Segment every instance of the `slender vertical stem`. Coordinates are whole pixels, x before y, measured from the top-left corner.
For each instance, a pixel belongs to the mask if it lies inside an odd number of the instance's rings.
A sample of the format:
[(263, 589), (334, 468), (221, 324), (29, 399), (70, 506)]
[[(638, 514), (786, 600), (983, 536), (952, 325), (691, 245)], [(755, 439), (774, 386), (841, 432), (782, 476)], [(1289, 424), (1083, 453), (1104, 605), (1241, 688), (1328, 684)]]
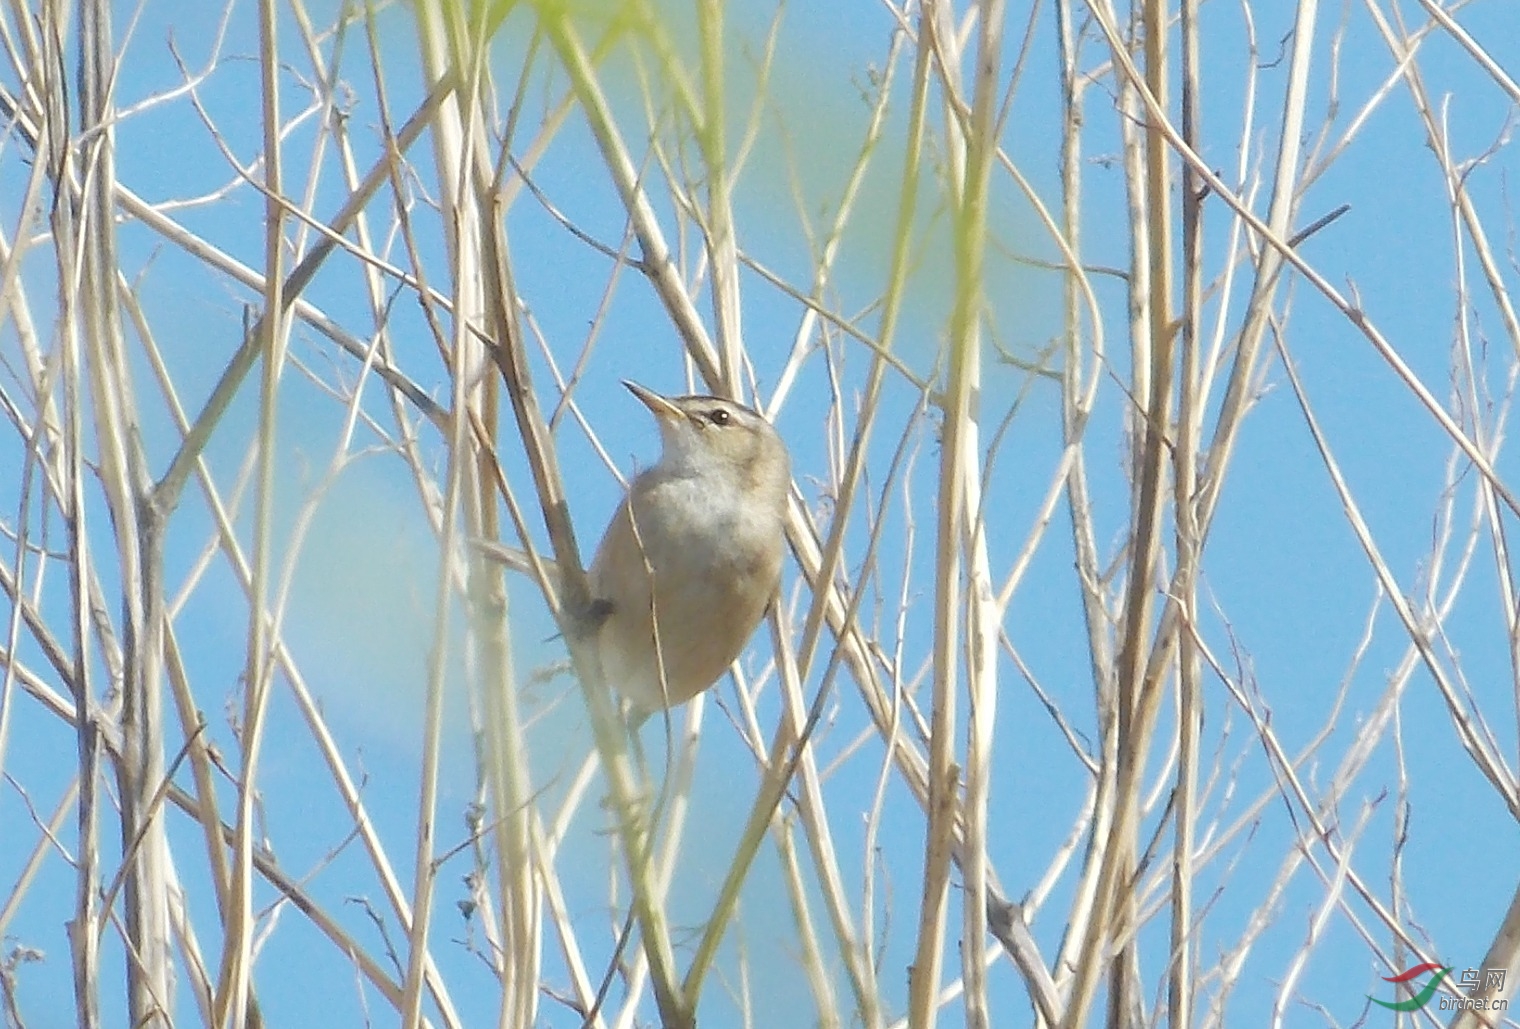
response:
[[(949, 363), (938, 493), (935, 580), (935, 628), (928, 789), (928, 834), (916, 951), (909, 982), (909, 1026), (924, 1027), (934, 1025), (947, 917), (949, 870), (959, 811), (959, 771), (954, 760), (957, 716), (958, 672), (962, 646), (961, 607), (966, 601), (961, 579), (971, 492), (980, 479), (978, 413), (972, 406), (981, 378), (980, 346), (988, 194), (997, 145), (995, 132), (1004, 6), (997, 0), (980, 3), (971, 115), (962, 141), (964, 157), (954, 222), (955, 290), (949, 329)], [(962, 864), (971, 870), (966, 907), (963, 969), (980, 963), (985, 930), (985, 859), (979, 854)], [(943, 47), (947, 91), (954, 92), (947, 22), (937, 21), (946, 13), (936, 6), (920, 21), (921, 46)], [(986, 775), (992, 698), (980, 691), (973, 734), (979, 775)], [(963, 838), (963, 855), (985, 847), (985, 820)], [(986, 651), (978, 647), (970, 656), (979, 686), (987, 685)], [(968, 990), (968, 1018), (973, 1025), (986, 1023), (980, 998)], [(969, 612), (974, 630), (985, 631), (986, 606), (974, 605)], [(977, 797), (981, 819), (985, 818), (985, 780)]]
[(250, 993), (253, 933), (252, 894), (254, 811), (258, 768), (274, 666), (274, 650), (267, 618), (273, 546), (273, 517), (278, 461), (277, 416), (280, 378), (283, 368), (288, 325), (284, 281), (285, 253), (283, 234), (285, 208), (282, 200), (281, 119), (279, 98), (278, 15), (274, 0), (261, 0), (259, 5), (260, 55), (265, 181), (265, 310), (258, 342), (264, 358), (259, 401), (259, 460), (254, 522), (254, 551), (241, 748), (228, 926), (215, 1010), (217, 1026), (233, 1029), (243, 1026)]
[[(961, 965), (968, 1029), (985, 1029), (992, 1024), (984, 946), (988, 933), (987, 913), (991, 871), (987, 854), (994, 733), (997, 711), (997, 643), (1000, 615), (993, 593), (987, 543), (987, 512), (982, 491), (983, 475), (977, 398), (982, 386), (980, 321), (986, 301), (984, 269), (992, 169), (999, 150), (997, 111), (1000, 87), (1004, 6), (1002, 0), (984, 0), (978, 5), (981, 30), (977, 51), (970, 140), (968, 145), (964, 256), (965, 285), (958, 290), (951, 332), (963, 361), (960, 367), (952, 356), (950, 421), (960, 426), (954, 446), (962, 466), (962, 544), (966, 550), (966, 626), (962, 642), (966, 660), (967, 705), (965, 791), (962, 812), (963, 841), (960, 864), (963, 878)], [(947, 453), (953, 448), (947, 433)]]
[(707, 243), (712, 272), (712, 293), (722, 388), (729, 396), (741, 397), (742, 331), (737, 256), (727, 153), (725, 69), (724, 64), (724, 0), (698, 0), (697, 9), (701, 48), (703, 120), (698, 133), (708, 188)]
[[(1194, 991), (1193, 946), (1193, 892), (1199, 741), (1203, 713), (1198, 652), (1189, 622), (1196, 610), (1196, 581), (1202, 546), (1195, 501), (1203, 387), (1200, 380), (1203, 281), (1202, 190), (1195, 171), (1184, 166), (1182, 181), (1183, 302), (1177, 431), (1173, 442), (1174, 505), (1177, 566), (1170, 600), (1183, 608), (1177, 631), (1178, 687), (1178, 752), (1174, 808), (1175, 828), (1172, 865), (1171, 948), (1168, 982), (1168, 1018), (1174, 1029), (1186, 1029), (1193, 1024)], [(1196, 0), (1183, 0), (1181, 20), (1182, 48), (1182, 131), (1189, 144), (1197, 147), (1201, 135), (1200, 118), (1202, 77)]]
[[(1139, 446), (1128, 572), (1116, 679), (1113, 813), (1099, 859), (1101, 863), (1093, 900), (1093, 920), (1084, 936), (1065, 1026), (1084, 1025), (1104, 954), (1116, 941), (1120, 947), (1109, 962), (1109, 1018), (1123, 1022), (1140, 1002), (1133, 992), (1135, 907), (1132, 887), (1139, 813), (1139, 791), (1159, 689), (1146, 674), (1152, 629), (1168, 452), (1166, 446), (1172, 384), (1171, 247), (1168, 141), (1163, 129), (1167, 113), (1167, 13), (1161, 0), (1147, 0), (1142, 19), (1145, 65), (1143, 76), (1129, 80), (1151, 118), (1142, 125), (1141, 181), (1134, 217), (1146, 233), (1137, 239), (1136, 282), (1131, 289), (1145, 317), (1135, 321), (1134, 367)], [(1124, 46), (1114, 24), (1111, 6), (1095, 11), (1118, 62)]]

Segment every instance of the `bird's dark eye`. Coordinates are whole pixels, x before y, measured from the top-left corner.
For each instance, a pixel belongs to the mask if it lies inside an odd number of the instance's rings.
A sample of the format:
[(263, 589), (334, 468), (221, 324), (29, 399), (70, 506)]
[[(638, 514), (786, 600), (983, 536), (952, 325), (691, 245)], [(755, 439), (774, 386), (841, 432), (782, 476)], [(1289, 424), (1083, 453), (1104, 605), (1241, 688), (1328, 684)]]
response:
[(712, 410), (708, 414), (708, 418), (711, 423), (718, 426), (725, 426), (731, 423), (731, 415), (729, 411), (725, 409), (720, 408)]

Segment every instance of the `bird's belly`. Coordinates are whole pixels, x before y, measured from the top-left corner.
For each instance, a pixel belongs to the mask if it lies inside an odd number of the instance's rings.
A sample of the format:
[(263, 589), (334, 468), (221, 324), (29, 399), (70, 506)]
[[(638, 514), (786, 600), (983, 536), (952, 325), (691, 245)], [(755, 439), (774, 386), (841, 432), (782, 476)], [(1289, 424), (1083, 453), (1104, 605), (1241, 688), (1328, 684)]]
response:
[(709, 523), (716, 532), (668, 531), (641, 534), (648, 540), (664, 540), (663, 546), (646, 546), (644, 556), (652, 575), (653, 588), (644, 605), (626, 605), (612, 612), (600, 633), (602, 657), (609, 683), (651, 711), (685, 702), (714, 683), (742, 651), (774, 593), (779, 576), (779, 554), (772, 548), (749, 544), (743, 531), (724, 518)]

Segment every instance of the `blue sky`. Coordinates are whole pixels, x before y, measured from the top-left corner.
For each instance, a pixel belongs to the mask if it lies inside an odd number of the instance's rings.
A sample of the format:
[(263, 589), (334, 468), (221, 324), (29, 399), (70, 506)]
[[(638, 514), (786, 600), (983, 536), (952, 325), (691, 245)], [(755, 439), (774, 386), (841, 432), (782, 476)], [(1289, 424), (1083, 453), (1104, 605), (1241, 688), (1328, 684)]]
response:
[[(423, 695), (437, 550), (409, 471), (366, 432), (320, 496), (343, 411), (292, 366), (282, 390), (278, 537), (283, 562), (302, 504), (320, 500), (302, 549), (285, 630), (404, 880), (409, 882)], [(1317, 796), (1369, 722), (1408, 645), (1352, 533), (1276, 357), (1240, 438), (1204, 562), (1200, 631), (1231, 674), (1250, 684), (1290, 753), (1308, 744), (1346, 679), (1345, 709), (1301, 775)], [(1403, 830), (1401, 918), (1447, 965), (1477, 966), (1513, 889), (1514, 828), (1500, 796), (1473, 770), (1428, 673), (1416, 671), (1399, 700), (1400, 733), (1385, 737), (1334, 813), (1344, 833), (1369, 816), (1355, 849), (1355, 870), (1387, 900), (1394, 837)], [(1437, 397), (1452, 404), (1456, 267), (1450, 206), (1407, 90), (1398, 83), (1302, 200), (1300, 225), (1346, 203), (1351, 211), (1303, 245), (1302, 253), (1373, 320)], [(786, 10), (760, 138), (735, 192), (740, 247), (796, 283), (809, 281), (808, 244), (797, 228), (796, 197), (820, 225), (832, 210), (869, 113), (859, 88), (884, 55), (893, 24), (881, 5), (853, 2)], [(1281, 292), (1284, 342), (1382, 552), (1408, 597), (1423, 593), (1452, 446), (1356, 329), (1305, 283), (1291, 279)], [(1032, 889), (1079, 815), (1086, 774), (1011, 661), (1002, 660), (991, 858), (1010, 897)], [(382, 942), (351, 897), (381, 898), (355, 845), (324, 861), (350, 829), (295, 709), (277, 688), (262, 779), (268, 835), (283, 864), (378, 953)], [(249, 294), (134, 222), (120, 226), (123, 255), (188, 408), (197, 409), (236, 343)], [(624, 270), (577, 396), (624, 473), (654, 460), (658, 442), (645, 412), (616, 385), (627, 376), (671, 393), (685, 390), (675, 333), (645, 281)], [(989, 542), (996, 582), (1022, 545), (1061, 451), (1058, 391), (988, 354), (980, 407), (987, 436), (1027, 387), (989, 478)], [(1003, 623), (1019, 655), (1090, 746), (1096, 737), (1092, 679), (1063, 505)], [(1430, 95), (1443, 103), (1457, 163), (1497, 149), (1464, 179), (1512, 283), (1513, 104), (1450, 39), (1437, 32), (1419, 52)], [(517, 286), (562, 368), (572, 365), (606, 291), (611, 263), (568, 235), (525, 194), (508, 215)], [(678, 925), (702, 919), (757, 785), (754, 762), (722, 713), (709, 705), (679, 875)], [(347, 962), (288, 906), (272, 925), (256, 979), (271, 1024), (389, 1022), (379, 998), (362, 1000)], [(235, 179), (196, 114), (182, 97), (132, 115), (118, 129), (120, 181), (151, 202), (202, 194)], [(1212, 905), (1197, 945), (1205, 968), (1238, 943), (1304, 821), (1275, 797), (1201, 874), (1199, 898)], [(1490, 545), (1482, 534), (1462, 595), (1443, 627), (1464, 680), (1514, 765), (1516, 693)], [(764, 848), (721, 967), (733, 977), (737, 947), (749, 956), (756, 1025), (810, 1020), (775, 850)], [(891, 495), (881, 588), (884, 607), (911, 571), (902, 653), (911, 670), (929, 653), (932, 605), (932, 510), (938, 442), (932, 426), (916, 427), (911, 478)], [(175, 623), (211, 734), (228, 754), (248, 616), (231, 575), (216, 562)], [(1354, 929), (1354, 918), (1391, 954), (1390, 936), (1351, 898), (1318, 938), (1288, 1005), (1289, 1024), (1352, 1024), (1391, 974)], [(1098, 546), (1112, 560), (1128, 528), (1125, 289), (1115, 277), (1096, 276), (1111, 364), (1087, 439)], [(1329, 138), (1336, 139), (1396, 65), (1362, 8), (1321, 11), (1308, 121), (1311, 140), (1334, 96)], [(907, 108), (902, 66), (884, 139), (830, 286), (829, 302), (852, 316), (881, 292)], [(63, 921), (71, 913), (72, 872), (54, 856), (6, 936), (47, 953), (21, 972), (18, 999), (31, 1027), (69, 1024), (72, 999)], [(1129, 246), (1111, 79), (1087, 87), (1082, 256), (1091, 266), (1127, 267)], [(1262, 1024), (1327, 895), (1325, 883), (1301, 868), (1280, 896), (1227, 1004), (1227, 1024)], [(881, 979), (889, 1010), (902, 1012), (921, 864), (922, 814), (898, 782), (885, 805), (879, 871), (892, 902)], [(1058, 205), (1054, 20), (1045, 4), (1002, 142), (1047, 206)], [(1206, 6), (1203, 157), (1230, 183), (1237, 183), (1246, 61), (1238, 9)], [(216, 21), (207, 8), (150, 5), (124, 52), (117, 104), (127, 108), (178, 83), (169, 40), (193, 69), (206, 62)], [(952, 284), (945, 214), (929, 183), (897, 355), (920, 376), (936, 372)], [(573, 116), (533, 175), (578, 227), (616, 247), (626, 220), (582, 121)], [(997, 343), (1027, 361), (1061, 330), (1060, 276), (1010, 256), (990, 260), (986, 293)], [(1248, 722), (1215, 677), (1206, 678), (1205, 767), (1220, 765), (1209, 808), (1227, 825), (1271, 787), (1272, 774)], [(224, 56), (198, 94), (233, 152), (248, 162), (260, 144), (253, 8), (235, 10)], [(26, 698), (14, 699), (4, 767), (46, 811), (72, 776), (72, 734)], [(467, 1025), (495, 1018), (495, 987), (454, 910), (469, 858), (455, 856), (441, 874), (434, 949)], [(805, 501), (824, 510), (831, 378), (815, 355), (778, 417)], [(609, 843), (595, 803), (584, 808), (560, 871), (585, 938), (606, 946)], [(745, 335), (763, 397), (776, 384), (803, 310), (748, 270), (742, 276)], [(439, 812), (443, 847), (460, 842), (475, 778), (464, 669), (452, 662)], [(569, 695), (530, 734), (535, 781), (556, 798), (591, 745), (572, 683), (561, 675), (537, 696)], [(850, 890), (859, 890), (866, 810), (882, 758), (872, 741), (827, 784)], [(583, 553), (593, 547), (620, 487), (570, 422), (558, 435)], [(262, 200), (246, 185), (215, 202), (174, 216), (254, 267), (260, 263)], [(1060, 254), (1005, 176), (995, 181), (991, 225), (1000, 253), (1049, 262)], [(441, 400), (448, 388), (414, 296), (404, 290), (389, 315), (400, 364)], [(335, 257), (307, 296), (361, 337), (373, 330), (355, 261)], [(378, 116), (360, 34), (352, 29), (344, 51), (351, 131), (363, 163), (376, 158)], [(528, 589), (514, 589), (511, 612), (519, 675), (564, 656), (550, 619)], [(383, 12), (381, 39), (395, 116), (416, 104), (415, 39), (408, 11)], [(1501, 403), (1517, 365), (1492, 301), (1475, 287), (1469, 316), (1483, 338), (1485, 388)], [(256, 424), (255, 392), (247, 388), (207, 451), (214, 476), (230, 492)], [(1261, 68), (1250, 173), (1270, 176), (1287, 63)], [(194, 490), (176, 515), (166, 564), (172, 593), (198, 558), (212, 522)], [(19, 792), (0, 788), (1, 885), (7, 891), (36, 839)], [(870, 456), (872, 504), (917, 397), (893, 378)], [(822, 765), (841, 755), (867, 722), (854, 684), (841, 677), (817, 751)], [(1517, 53), (1520, 32), (1502, 0), (1467, 5), (1459, 19), (1502, 63)], [(732, 117), (746, 112), (746, 56), (757, 51), (768, 23), (748, 9), (729, 12)], [(423, 175), (415, 214), (436, 286), (447, 270), (425, 142), (410, 154)], [(296, 328), (290, 353), (327, 381), (352, 382), (355, 365), (307, 327)], [(27, 168), (13, 138), (0, 155), (0, 222), (12, 240)], [(1068, 868), (1033, 924), (1047, 961), (1056, 953), (1076, 874)], [(1027, 1018), (1023, 986), (1005, 961), (992, 972), (995, 1024)], [(180, 867), (208, 951), (218, 944), (202, 858)], [(144, 403), (145, 448), (160, 474), (175, 443), (162, 403)], [(508, 22), (492, 70), (508, 90), (527, 44), (522, 13)], [(1287, 8), (1254, 11), (1262, 65), (1271, 64), (1292, 24)], [(1219, 274), (1229, 214), (1217, 197), (1204, 204), (1208, 274)], [(1142, 976), (1153, 995), (1166, 955), (1162, 918), (1142, 933)], [(833, 339), (848, 419), (867, 354)], [(617, 108), (631, 140), (645, 130), (635, 80), (622, 66)], [(730, 981), (713, 984), (703, 1025), (740, 1025)], [(104, 960), (105, 1025), (122, 1025), (119, 952)], [(287, 140), (297, 193), (318, 125), (308, 119)], [(26, 264), (29, 287), (45, 298), (57, 280), (45, 245)], [(331, 213), (346, 194), (329, 158), (312, 207)], [(1458, 527), (1472, 520), (1474, 473), (1466, 468), (1454, 486)], [(12, 527), (21, 502), (14, 476), (0, 476), (0, 521)], [(175, 853), (197, 854), (196, 828), (176, 813), (169, 821)], [(858, 505), (848, 540), (852, 574), (866, 550), (866, 518)], [(1240, 326), (1244, 272), (1223, 309), (1227, 334)], [(442, 441), (426, 428), (419, 437), (435, 475), (443, 475)], [(47, 609), (62, 619), (65, 579), (52, 572)], [(759, 672), (770, 654), (763, 629), (744, 663)], [(14, 431), (0, 448), (0, 468), (20, 467)], [(15, 361), (15, 328), (0, 324), (0, 358)], [(543, 1025), (573, 1024), (563, 1007), (544, 1001)], [(547, 946), (544, 980), (563, 987), (562, 966)], [(548, 103), (540, 69), (525, 125)], [(286, 115), (309, 102), (289, 72)], [(371, 379), (365, 409), (383, 417), (387, 402)], [(1010, 58), (1024, 30), (1020, 8), (1006, 30)], [(759, 703), (768, 730), (779, 711), (773, 687)], [(136, 388), (156, 397), (145, 362), (137, 362)], [(911, 552), (900, 541), (910, 513), (918, 532)], [(110, 534), (102, 508), (93, 514), (100, 547)], [(1102, 48), (1089, 40), (1081, 64), (1096, 67)], [(1204, 313), (1211, 333), (1223, 301), (1212, 298)], [(1515, 462), (1502, 450), (1494, 464), (1507, 479)], [(525, 490), (519, 455), (503, 460)], [(657, 191), (667, 232), (675, 215)], [(1371, 643), (1353, 662), (1370, 617)]]

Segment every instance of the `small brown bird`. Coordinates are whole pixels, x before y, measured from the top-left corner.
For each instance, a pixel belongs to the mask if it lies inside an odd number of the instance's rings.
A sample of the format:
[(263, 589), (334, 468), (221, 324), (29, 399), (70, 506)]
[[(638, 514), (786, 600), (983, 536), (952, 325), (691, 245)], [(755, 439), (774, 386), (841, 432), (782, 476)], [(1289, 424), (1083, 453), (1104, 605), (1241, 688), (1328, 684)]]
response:
[(627, 380), (624, 385), (653, 413), (662, 436), (660, 461), (637, 476), (605, 532), (589, 571), (600, 657), (607, 683), (634, 704), (636, 718), (682, 703), (711, 686), (737, 658), (777, 590), (782, 562), (784, 518), (790, 482), (789, 454), (776, 431), (760, 414), (735, 402), (708, 396), (665, 397)]

